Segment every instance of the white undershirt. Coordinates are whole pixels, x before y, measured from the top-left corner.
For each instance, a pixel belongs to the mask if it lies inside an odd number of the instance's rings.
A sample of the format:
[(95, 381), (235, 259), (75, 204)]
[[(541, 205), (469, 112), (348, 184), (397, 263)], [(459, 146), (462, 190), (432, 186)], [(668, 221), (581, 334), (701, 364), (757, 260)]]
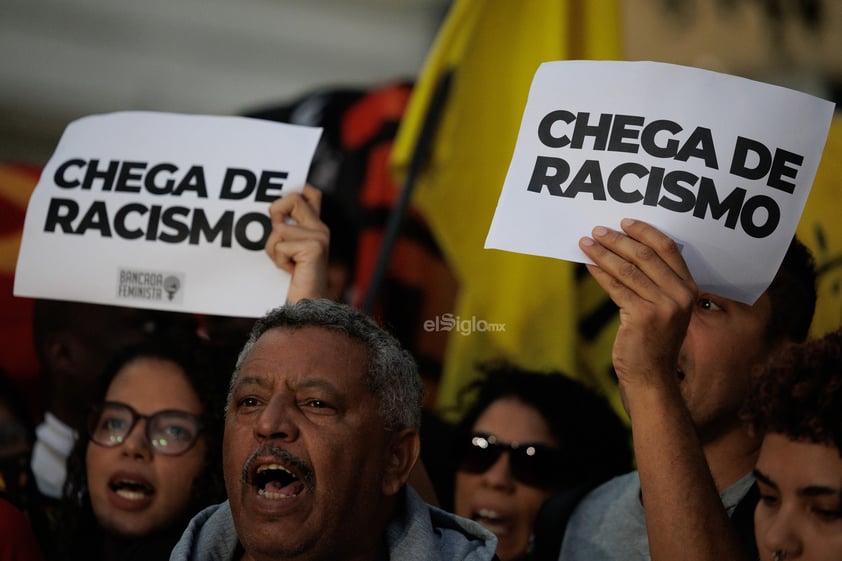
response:
[(63, 486), (66, 478), (66, 462), (78, 436), (76, 431), (66, 425), (52, 414), (47, 412), (43, 421), (36, 429), (36, 442), (32, 452), (31, 468), (39, 490), (42, 494), (56, 499), (61, 498)]

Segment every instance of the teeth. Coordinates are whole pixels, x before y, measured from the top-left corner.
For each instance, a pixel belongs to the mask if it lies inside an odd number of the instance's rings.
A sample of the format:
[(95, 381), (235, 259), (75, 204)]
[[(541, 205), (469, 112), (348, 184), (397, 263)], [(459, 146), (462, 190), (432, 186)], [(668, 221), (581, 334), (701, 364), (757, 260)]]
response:
[(256, 473), (260, 474), (268, 470), (281, 470), (287, 473), (292, 474), (290, 471), (281, 465), (277, 464), (266, 464), (258, 467)]
[(477, 514), (481, 517), (492, 520), (498, 520), (502, 517), (495, 511), (488, 509), (480, 509)]
[(128, 498), (135, 498), (144, 496), (153, 493), (153, 489), (147, 485), (137, 481), (129, 480), (121, 480), (116, 482), (112, 485), (112, 489), (119, 495)]
[(145, 493), (137, 491), (133, 491), (128, 489), (121, 488), (116, 491), (116, 494), (121, 497), (128, 500), (140, 500), (146, 497)]
[(270, 492), (263, 489), (259, 489), (258, 492), (259, 495), (265, 498), (275, 500), (291, 498), (297, 495), (293, 494), (289, 495), (284, 493)]
[[(259, 465), (255, 471), (253, 483), (257, 489), (258, 494), (262, 497), (274, 500), (286, 499), (297, 495), (300, 491), (299, 487), (293, 484), (298, 481), (298, 477), (288, 469), (282, 465), (275, 463)], [(286, 488), (292, 484), (293, 488)]]

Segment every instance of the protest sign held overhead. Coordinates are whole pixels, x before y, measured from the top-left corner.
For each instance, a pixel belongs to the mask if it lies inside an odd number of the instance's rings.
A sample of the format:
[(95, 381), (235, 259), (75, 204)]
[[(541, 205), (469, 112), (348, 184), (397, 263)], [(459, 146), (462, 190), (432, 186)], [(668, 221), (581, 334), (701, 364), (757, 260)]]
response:
[(257, 317), (285, 301), (290, 275), (275, 268), (262, 249), (272, 228), (268, 211), (270, 203), (287, 192), (301, 192), (322, 129), (241, 117), (188, 115), (151, 112), (122, 112), (85, 117), (69, 124), (43, 172), (28, 205), (15, 277), (14, 295), (218, 315)]
[(814, 179), (833, 114), (834, 104), (807, 94), (738, 77), (676, 65), (648, 62), (562, 61), (542, 63), (533, 80), (513, 156), (486, 242), (486, 247), (588, 263), (577, 242), (597, 225), (618, 229), (622, 217), (635, 218), (654, 225), (677, 241), (700, 290), (752, 304), (771, 282), (794, 233)]

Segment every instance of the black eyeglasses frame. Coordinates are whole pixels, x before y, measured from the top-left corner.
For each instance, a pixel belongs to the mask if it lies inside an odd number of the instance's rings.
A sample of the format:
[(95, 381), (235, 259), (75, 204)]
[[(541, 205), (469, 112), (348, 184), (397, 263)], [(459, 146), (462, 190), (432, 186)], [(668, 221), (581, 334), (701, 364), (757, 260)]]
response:
[[(131, 434), (140, 420), (145, 420), (145, 427), (144, 434), (150, 446), (158, 453), (173, 457), (183, 455), (193, 448), (198, 441), (205, 427), (200, 418), (193, 414), (186, 411), (175, 409), (170, 409), (158, 411), (150, 415), (141, 414), (128, 404), (117, 401), (106, 401), (91, 412), (88, 422), (88, 435), (90, 442), (105, 448), (113, 448), (122, 445)], [(168, 451), (166, 447), (158, 445), (156, 439), (151, 435), (154, 425), (154, 419), (167, 415), (171, 415), (190, 420), (195, 426), (192, 439), (188, 445), (182, 450), (175, 452)], [(119, 441), (100, 441), (95, 436), (96, 430), (102, 415), (109, 408), (119, 408), (127, 411), (131, 416), (131, 421), (128, 428)]]

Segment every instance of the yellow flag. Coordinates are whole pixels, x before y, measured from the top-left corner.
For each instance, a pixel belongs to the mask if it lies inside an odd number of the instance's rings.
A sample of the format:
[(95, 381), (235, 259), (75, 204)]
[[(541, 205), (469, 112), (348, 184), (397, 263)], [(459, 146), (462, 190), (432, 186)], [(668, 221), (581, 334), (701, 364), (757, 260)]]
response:
[(811, 336), (820, 336), (842, 325), (842, 117), (837, 113), (832, 122), (820, 165), (797, 230), (797, 235), (811, 250), (815, 258), (818, 272), (818, 300), (816, 312), (811, 329)]
[[(459, 390), (476, 376), (476, 363), (490, 359), (505, 359), (532, 370), (560, 369), (602, 390), (619, 406), (619, 400), (610, 368), (610, 351), (617, 325), (614, 307), (581, 266), (562, 261), (482, 248), (512, 154), (533, 74), (542, 61), (569, 59), (621, 59), (620, 8), (616, 0), (529, 0), (525, 1), (457, 0), (452, 6), (422, 70), (400, 128), (392, 156), (392, 165), (399, 178), (408, 166), (437, 88), (444, 76), (451, 74), (450, 86), (428, 160), (414, 188), (414, 202), (425, 215), (461, 286), (451, 327), (437, 406), (445, 415), (454, 404)], [(441, 328), (443, 322), (427, 322), (427, 328)]]

